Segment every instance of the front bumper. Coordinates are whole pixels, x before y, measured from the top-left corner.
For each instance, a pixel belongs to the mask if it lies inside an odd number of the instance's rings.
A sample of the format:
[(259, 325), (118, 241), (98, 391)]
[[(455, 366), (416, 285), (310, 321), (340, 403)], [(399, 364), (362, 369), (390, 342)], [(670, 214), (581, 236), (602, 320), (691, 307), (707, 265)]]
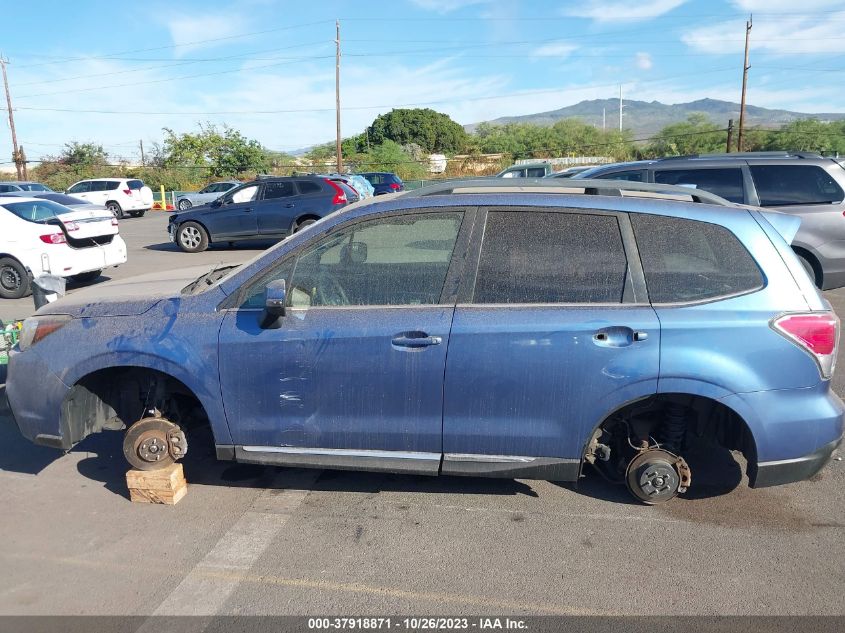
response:
[(13, 349), (10, 354), (7, 380), (5, 393), (13, 419), (24, 437), (37, 444), (66, 450), (72, 447), (73, 441), (66, 429), (62, 428), (62, 404), (69, 389), (32, 350), (21, 352)]
[(821, 447), (811, 454), (799, 458), (768, 462), (757, 463), (756, 474), (754, 478), (753, 488), (758, 488), (784, 484), (809, 479), (818, 473), (831, 459), (833, 452), (842, 444), (842, 437)]

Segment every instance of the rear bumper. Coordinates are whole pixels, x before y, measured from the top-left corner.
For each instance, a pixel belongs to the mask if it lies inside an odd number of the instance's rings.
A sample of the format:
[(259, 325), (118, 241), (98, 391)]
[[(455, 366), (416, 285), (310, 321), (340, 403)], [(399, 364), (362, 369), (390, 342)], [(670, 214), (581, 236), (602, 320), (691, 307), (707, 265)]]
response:
[(779, 485), (809, 479), (818, 473), (831, 459), (833, 452), (842, 444), (842, 437), (821, 447), (816, 451), (809, 455), (793, 459), (758, 463), (756, 467), (756, 472), (751, 487), (758, 488)]

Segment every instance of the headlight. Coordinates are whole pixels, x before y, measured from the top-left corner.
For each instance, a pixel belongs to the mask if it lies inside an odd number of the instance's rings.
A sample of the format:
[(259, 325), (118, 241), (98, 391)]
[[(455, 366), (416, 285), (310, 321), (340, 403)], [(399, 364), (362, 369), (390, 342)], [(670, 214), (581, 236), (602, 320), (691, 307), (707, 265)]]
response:
[(27, 318), (23, 323), (18, 342), (19, 349), (23, 352), (50, 334), (60, 329), (70, 321), (72, 317), (65, 315), (46, 315), (48, 316), (33, 317)]

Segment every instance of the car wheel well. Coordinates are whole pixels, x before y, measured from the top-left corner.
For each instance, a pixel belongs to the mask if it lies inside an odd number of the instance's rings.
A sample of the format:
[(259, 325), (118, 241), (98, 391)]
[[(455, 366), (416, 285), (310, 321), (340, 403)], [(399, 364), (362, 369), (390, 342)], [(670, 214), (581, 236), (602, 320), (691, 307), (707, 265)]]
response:
[(595, 427), (589, 437), (582, 454), (582, 470), (584, 463), (595, 463), (604, 449), (599, 446), (609, 447), (613, 453), (613, 443), (617, 443), (617, 448), (630, 446), (629, 440), (643, 439), (650, 443), (670, 443), (671, 431), (667, 426), (674, 425), (676, 433), (671, 439), (676, 446), (669, 449), (680, 452), (700, 442), (713, 442), (730, 451), (740, 451), (747, 461), (749, 477), (753, 480), (756, 475), (757, 453), (754, 437), (744, 419), (732, 409), (719, 401), (703, 396), (679, 393), (666, 393), (647, 397), (627, 404), (614, 411)]
[(809, 251), (799, 246), (792, 245), (792, 248), (795, 253), (809, 263), (813, 270), (814, 276), (813, 280), (817, 287), (821, 288), (823, 284), (823, 270), (817, 258)]
[(62, 405), (62, 427), (73, 445), (91, 434), (106, 430), (121, 430), (147, 415), (149, 411), (156, 410), (168, 419), (181, 426), (208, 425), (208, 416), (199, 399), (183, 382), (164, 372), (142, 367), (111, 367), (92, 372), (77, 381), (67, 394)]
[(321, 219), (320, 216), (316, 215), (312, 213), (306, 213), (296, 218), (291, 228), (292, 231), (303, 222), (308, 220), (312, 220), (317, 221)]

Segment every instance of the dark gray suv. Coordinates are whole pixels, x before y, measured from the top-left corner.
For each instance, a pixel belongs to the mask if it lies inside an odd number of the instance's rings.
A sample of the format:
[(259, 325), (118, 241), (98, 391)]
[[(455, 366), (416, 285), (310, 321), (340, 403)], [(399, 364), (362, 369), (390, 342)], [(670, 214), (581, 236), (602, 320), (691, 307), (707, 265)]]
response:
[(706, 190), (734, 202), (763, 207), (799, 216), (803, 221), (791, 246), (819, 288), (830, 289), (845, 286), (845, 175), (845, 168), (838, 161), (815, 154), (778, 152), (747, 152), (741, 153), (686, 156), (600, 166), (581, 173), (577, 178), (610, 179), (689, 186)]

